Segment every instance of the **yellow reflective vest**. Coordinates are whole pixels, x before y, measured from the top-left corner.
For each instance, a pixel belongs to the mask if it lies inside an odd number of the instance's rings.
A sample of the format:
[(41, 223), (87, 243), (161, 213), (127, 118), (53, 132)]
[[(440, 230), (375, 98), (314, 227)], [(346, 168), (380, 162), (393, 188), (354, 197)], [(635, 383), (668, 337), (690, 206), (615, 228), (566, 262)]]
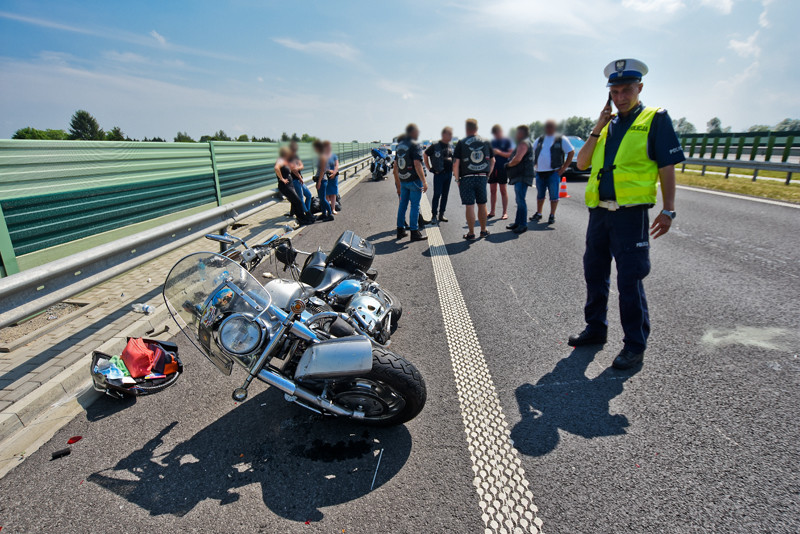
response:
[[(659, 177), (657, 163), (649, 157), (647, 148), (648, 136), (654, 117), (659, 108), (646, 106), (639, 114), (624, 135), (614, 160), (613, 177), (617, 203), (621, 206), (641, 204), (655, 204), (657, 200), (657, 182)], [(593, 154), (591, 175), (586, 187), (585, 202), (589, 208), (597, 207), (599, 200), (599, 174), (605, 164), (605, 148), (608, 131), (608, 123), (602, 130)]]

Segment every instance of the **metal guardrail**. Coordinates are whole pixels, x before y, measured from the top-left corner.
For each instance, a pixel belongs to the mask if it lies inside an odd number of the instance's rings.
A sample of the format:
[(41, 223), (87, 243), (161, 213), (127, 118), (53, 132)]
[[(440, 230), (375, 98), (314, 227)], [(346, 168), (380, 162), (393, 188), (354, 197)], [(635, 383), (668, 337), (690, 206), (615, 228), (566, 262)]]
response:
[[(0, 276), (6, 276), (103, 243), (182, 216), (227, 204), (252, 194), (274, 188), (276, 181), (273, 168), (281, 143), (208, 142), (204, 143), (180, 143), (0, 140)], [(374, 145), (369, 143), (332, 143), (343, 164), (366, 155)], [(300, 156), (308, 169), (314, 170), (316, 161), (310, 143), (300, 144)]]
[[(0, 329), (41, 311), (54, 304), (75, 295), (201, 237), (205, 234), (224, 228), (273, 204), (278, 194), (277, 190), (271, 189), (248, 197), (121, 239), (0, 279)], [(348, 173), (357, 172), (369, 163), (372, 156), (368, 155), (339, 168), (342, 178), (346, 181)]]
[(793, 173), (800, 172), (800, 131), (788, 131), (786, 132), (757, 132), (705, 134), (686, 134), (681, 136), (681, 142), (688, 159), (685, 164), (702, 165), (702, 175), (708, 166), (726, 168), (726, 179), (732, 168), (753, 169), (753, 182), (757, 179), (760, 170), (786, 172), (786, 185), (790, 184)]

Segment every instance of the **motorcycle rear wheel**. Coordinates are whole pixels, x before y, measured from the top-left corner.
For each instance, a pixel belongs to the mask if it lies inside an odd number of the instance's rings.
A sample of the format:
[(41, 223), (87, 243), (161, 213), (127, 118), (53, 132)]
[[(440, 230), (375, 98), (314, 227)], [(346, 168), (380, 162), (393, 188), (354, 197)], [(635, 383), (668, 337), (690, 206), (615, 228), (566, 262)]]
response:
[(335, 388), (333, 401), (347, 408), (364, 412), (364, 417), (358, 421), (370, 426), (392, 426), (402, 424), (412, 419), (419, 414), (425, 405), (427, 394), (424, 380), (415, 366), (400, 356), (390, 351), (375, 347), (373, 351), (373, 361), (372, 370), (365, 376), (351, 378), (338, 383)]

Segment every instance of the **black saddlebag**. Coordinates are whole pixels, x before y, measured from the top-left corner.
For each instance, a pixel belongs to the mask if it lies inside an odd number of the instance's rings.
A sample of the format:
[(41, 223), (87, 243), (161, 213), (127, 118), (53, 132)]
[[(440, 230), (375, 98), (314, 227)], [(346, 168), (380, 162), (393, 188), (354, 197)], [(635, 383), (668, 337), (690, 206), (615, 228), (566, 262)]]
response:
[(375, 254), (374, 246), (366, 240), (360, 237), (350, 230), (346, 230), (341, 234), (328, 257), (327, 263), (352, 273), (356, 270), (367, 272), (370, 268), (373, 262)]

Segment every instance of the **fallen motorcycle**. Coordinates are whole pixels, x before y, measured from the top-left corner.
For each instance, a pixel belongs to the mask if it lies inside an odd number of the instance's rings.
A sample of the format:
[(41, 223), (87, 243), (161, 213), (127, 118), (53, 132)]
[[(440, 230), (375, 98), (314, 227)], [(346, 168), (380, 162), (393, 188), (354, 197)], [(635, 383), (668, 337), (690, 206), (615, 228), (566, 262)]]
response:
[(291, 301), (287, 312), (274, 303), (270, 293), (244, 268), (229, 257), (209, 252), (199, 252), (183, 257), (171, 270), (164, 284), (163, 295), (170, 313), (189, 340), (224, 374), (231, 375), (234, 361), (248, 371), (243, 385), (233, 391), (232, 398), (239, 403), (245, 401), (251, 381), (258, 379), (284, 392), (285, 399), (318, 413), (350, 418), (366, 424), (385, 426), (401, 424), (415, 417), (423, 409), (426, 399), (425, 383), (418, 370), (405, 358), (375, 344), (350, 326), (345, 315), (332, 311), (310, 314), (306, 309), (306, 300), (299, 298)]
[[(358, 330), (382, 345), (388, 345), (402, 314), (402, 305), (397, 297), (376, 283), (377, 271), (371, 268), (375, 253), (373, 245), (349, 231), (345, 231), (338, 239), (329, 255), (319, 250), (312, 253), (296, 250), (288, 236), (274, 236), (264, 243), (250, 246), (243, 240), (228, 234), (221, 235), (209, 234), (205, 237), (221, 243), (229, 247), (221, 253), (236, 261), (251, 273), (273, 250), (276, 260), (291, 272), (292, 279), (275, 279), (265, 284), (265, 288), (270, 294), (274, 303), (286, 311), (290, 303), (299, 298), (307, 299), (307, 306), (319, 312), (331, 310), (344, 313), (355, 322)], [(307, 256), (302, 269), (297, 264), (298, 255)]]

